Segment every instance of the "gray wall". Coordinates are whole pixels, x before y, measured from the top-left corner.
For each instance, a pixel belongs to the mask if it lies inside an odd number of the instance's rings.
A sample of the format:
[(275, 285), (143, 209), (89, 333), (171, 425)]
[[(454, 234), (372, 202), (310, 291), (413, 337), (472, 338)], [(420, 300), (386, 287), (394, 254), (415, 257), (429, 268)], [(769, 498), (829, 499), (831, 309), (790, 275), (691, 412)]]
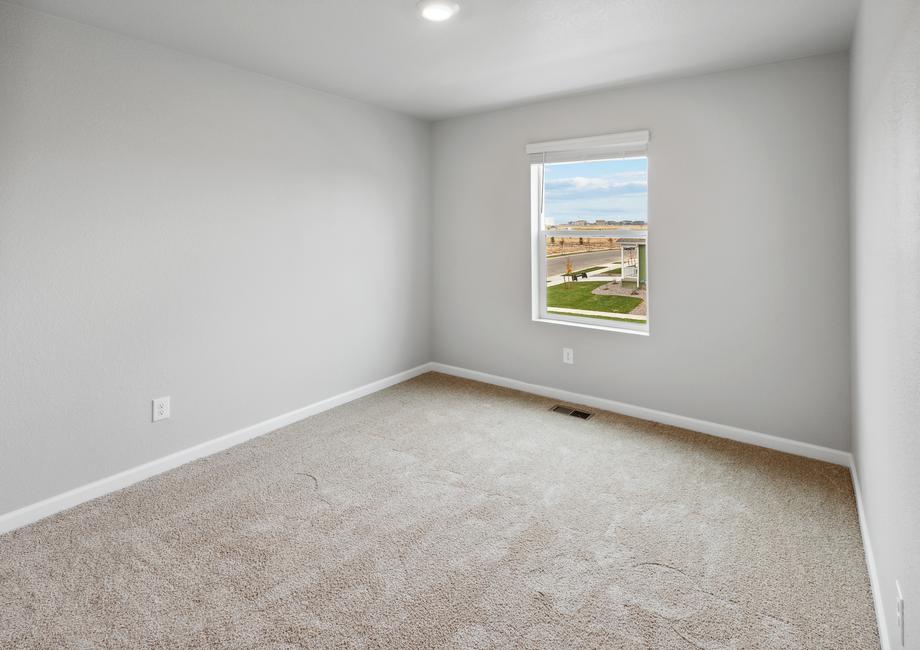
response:
[[(409, 118), (0, 3), (0, 514), (430, 360), (428, 282), (430, 125)], [(171, 395), (173, 419), (150, 424), (150, 398)]]
[[(844, 53), (588, 94), (440, 122), (434, 127), (434, 359), (441, 362), (844, 450), (850, 445), (849, 297), (845, 276), (848, 271), (848, 60)], [(523, 147), (529, 142), (638, 129), (650, 128), (650, 337), (531, 322), (528, 166)], [(561, 364), (561, 347), (575, 347), (575, 366)]]
[(853, 251), (852, 299), (853, 313), (853, 450), (861, 486), (869, 533), (876, 562), (887, 628), (894, 648), (901, 648), (897, 632), (895, 608), (895, 579), (900, 581), (906, 604), (905, 648), (920, 648), (920, 414), (920, 0), (867, 0), (863, 4), (853, 51)]

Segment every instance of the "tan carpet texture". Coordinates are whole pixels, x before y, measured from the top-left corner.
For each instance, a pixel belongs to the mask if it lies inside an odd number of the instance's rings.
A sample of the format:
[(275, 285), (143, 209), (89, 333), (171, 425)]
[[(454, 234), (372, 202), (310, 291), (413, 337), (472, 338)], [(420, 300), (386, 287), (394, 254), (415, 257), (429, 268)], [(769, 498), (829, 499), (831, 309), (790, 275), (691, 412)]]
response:
[(847, 469), (600, 411), (588, 421), (550, 412), (551, 400), (436, 374), (427, 374), (0, 537), (0, 648), (672, 648), (871, 649), (879, 646), (850, 478)]

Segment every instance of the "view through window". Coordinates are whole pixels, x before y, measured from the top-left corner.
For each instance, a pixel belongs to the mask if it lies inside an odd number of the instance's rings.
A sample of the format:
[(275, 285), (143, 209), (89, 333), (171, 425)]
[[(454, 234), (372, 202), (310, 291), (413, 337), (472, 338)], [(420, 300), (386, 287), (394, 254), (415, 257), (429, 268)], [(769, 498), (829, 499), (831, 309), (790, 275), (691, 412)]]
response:
[(648, 287), (648, 158), (644, 155), (633, 155), (628, 157), (560, 162), (541, 162), (535, 165), (535, 199), (538, 203), (538, 246), (542, 257), (539, 273), (542, 295), (538, 296), (542, 318), (587, 323), (615, 328), (647, 331), (648, 321), (647, 299)]

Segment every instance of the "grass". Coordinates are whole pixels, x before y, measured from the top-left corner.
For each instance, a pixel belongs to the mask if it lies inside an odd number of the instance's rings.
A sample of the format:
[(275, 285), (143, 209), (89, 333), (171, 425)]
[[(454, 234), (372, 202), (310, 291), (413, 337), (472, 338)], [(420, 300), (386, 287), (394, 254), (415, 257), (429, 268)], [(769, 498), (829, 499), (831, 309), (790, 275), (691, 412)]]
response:
[(624, 318), (592, 315), (582, 314), (574, 312), (556, 311), (551, 311), (550, 314), (569, 316), (577, 316), (577, 317), (624, 322), (639, 324), (646, 324), (648, 320), (643, 320)]
[(596, 288), (607, 282), (595, 282), (581, 281), (561, 284), (547, 287), (547, 307), (577, 309), (618, 313), (628, 313), (640, 304), (642, 299), (630, 296), (603, 296), (590, 293)]
[[(601, 269), (606, 268), (603, 266), (593, 266), (588, 268), (576, 270), (572, 272), (573, 274), (588, 273)], [(568, 273), (564, 275), (569, 275)]]
[(603, 273), (597, 274), (600, 276), (618, 276), (622, 274), (622, 269), (618, 267), (619, 268), (612, 269), (607, 271)]

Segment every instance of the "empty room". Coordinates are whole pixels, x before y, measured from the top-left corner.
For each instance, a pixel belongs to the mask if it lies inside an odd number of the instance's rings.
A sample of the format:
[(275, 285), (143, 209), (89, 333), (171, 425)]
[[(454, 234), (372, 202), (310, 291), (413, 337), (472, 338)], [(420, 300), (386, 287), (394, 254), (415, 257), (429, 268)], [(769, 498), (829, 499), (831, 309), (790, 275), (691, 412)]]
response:
[(219, 648), (920, 650), (920, 0), (0, 0), (0, 649)]

